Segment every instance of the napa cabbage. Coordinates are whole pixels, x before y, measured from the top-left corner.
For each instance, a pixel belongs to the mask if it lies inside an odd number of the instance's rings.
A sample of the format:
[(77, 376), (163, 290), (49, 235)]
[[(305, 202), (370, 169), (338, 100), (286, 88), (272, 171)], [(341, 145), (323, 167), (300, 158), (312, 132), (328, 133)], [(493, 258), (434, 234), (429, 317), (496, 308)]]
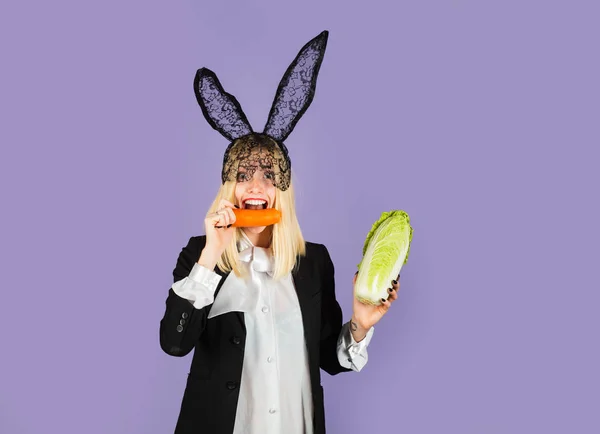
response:
[(358, 274), (355, 284), (355, 295), (358, 300), (366, 304), (381, 305), (381, 298), (385, 299), (389, 296), (388, 289), (392, 285), (391, 281), (397, 278), (403, 265), (407, 264), (413, 232), (408, 214), (400, 209), (387, 212), (383, 212), (378, 221), (374, 223), (366, 238), (363, 249), (363, 257), (358, 266)]

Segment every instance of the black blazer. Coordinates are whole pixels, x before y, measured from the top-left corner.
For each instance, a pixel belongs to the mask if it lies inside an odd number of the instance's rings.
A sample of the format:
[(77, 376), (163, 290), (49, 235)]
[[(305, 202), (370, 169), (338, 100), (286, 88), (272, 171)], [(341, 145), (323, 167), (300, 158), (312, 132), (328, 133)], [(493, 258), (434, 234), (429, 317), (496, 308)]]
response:
[[(242, 371), (246, 332), (243, 312), (230, 312), (208, 320), (207, 316), (212, 305), (197, 309), (187, 300), (176, 295), (171, 288), (166, 301), (166, 310), (160, 324), (160, 344), (163, 351), (170, 355), (182, 357), (195, 349), (176, 427), (175, 434), (229, 434), (233, 432)], [(334, 267), (325, 245), (306, 242), (306, 256), (299, 258), (292, 274), (301, 310), (307, 347), (314, 408), (314, 434), (325, 434), (324, 399), (319, 367), (331, 375), (350, 370), (340, 365), (337, 356), (337, 340), (342, 327), (342, 312), (335, 295)], [(175, 282), (187, 277), (205, 245), (206, 236), (191, 237), (188, 244), (181, 252), (173, 273)], [(215, 270), (222, 278), (215, 292), (215, 298), (228, 275), (217, 268)]]

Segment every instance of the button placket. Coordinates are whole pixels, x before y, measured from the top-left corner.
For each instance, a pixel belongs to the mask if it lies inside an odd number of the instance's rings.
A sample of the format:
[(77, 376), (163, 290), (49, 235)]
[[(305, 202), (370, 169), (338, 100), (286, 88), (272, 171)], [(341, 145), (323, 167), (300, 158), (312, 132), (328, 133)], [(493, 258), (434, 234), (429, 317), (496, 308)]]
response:
[(271, 312), (271, 315), (268, 315), (269, 332), (272, 339), (268, 349), (270, 353), (266, 358), (266, 362), (271, 366), (270, 371), (271, 371), (272, 381), (269, 383), (278, 386), (273, 389), (273, 400), (269, 412), (270, 415), (277, 413), (277, 407), (280, 400), (280, 395), (278, 376), (278, 368), (276, 363), (274, 363), (277, 346), (277, 342), (276, 313), (271, 308), (273, 305), (274, 289), (269, 284), (265, 293), (265, 304), (262, 311), (266, 313)]
[(277, 366), (273, 363), (276, 345), (276, 336), (274, 312), (272, 309), (272, 290), (268, 284), (264, 280), (259, 300), (262, 305), (260, 309), (259, 320), (264, 326), (265, 336), (267, 338), (264, 342), (264, 346), (261, 345), (260, 352), (263, 352), (265, 362), (270, 365), (268, 375), (272, 378), (267, 387), (268, 391), (265, 397), (266, 405), (270, 404), (266, 409), (270, 415), (274, 415), (277, 411), (277, 406), (279, 402), (279, 392)]

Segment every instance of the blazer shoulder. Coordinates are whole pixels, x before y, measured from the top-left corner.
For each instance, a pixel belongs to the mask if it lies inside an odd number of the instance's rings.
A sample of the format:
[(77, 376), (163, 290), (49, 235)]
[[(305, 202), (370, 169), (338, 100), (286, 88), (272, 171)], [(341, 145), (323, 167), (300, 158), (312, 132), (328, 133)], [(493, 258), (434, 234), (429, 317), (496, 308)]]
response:
[(206, 235), (197, 235), (191, 237), (190, 240), (195, 240), (193, 241), (202, 245), (205, 245), (206, 241)]
[(196, 236), (191, 236), (188, 242), (188, 247), (199, 247), (203, 248), (206, 243), (206, 236), (204, 235), (194, 235)]
[(305, 241), (306, 251), (306, 255), (307, 257), (319, 262), (324, 262), (329, 257), (329, 253), (327, 248), (324, 244), (315, 242)]
[(206, 235), (201, 235), (199, 236), (191, 236), (188, 241), (186, 245), (182, 249), (181, 254), (187, 256), (194, 257), (199, 256), (204, 247), (206, 243)]
[(309, 251), (313, 252), (314, 251), (322, 251), (322, 249), (326, 248), (324, 244), (309, 241), (305, 241), (305, 244), (307, 252)]

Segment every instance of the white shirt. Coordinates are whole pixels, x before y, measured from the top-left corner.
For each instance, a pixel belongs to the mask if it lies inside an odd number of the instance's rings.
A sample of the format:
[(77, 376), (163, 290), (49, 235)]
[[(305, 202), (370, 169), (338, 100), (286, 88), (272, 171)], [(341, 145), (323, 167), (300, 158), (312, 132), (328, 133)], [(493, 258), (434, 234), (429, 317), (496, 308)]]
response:
[[(279, 434), (285, 430), (286, 434), (312, 434), (313, 405), (307, 353), (301, 311), (291, 274), (278, 281), (272, 280), (273, 258), (270, 249), (255, 247), (245, 235), (238, 245), (242, 265), (249, 272), (250, 278), (246, 280), (239, 278), (233, 273), (229, 273), (215, 300), (214, 293), (222, 276), (196, 263), (187, 277), (173, 284), (172, 289), (178, 296), (188, 299), (198, 310), (212, 303), (208, 319), (233, 311), (245, 313), (246, 339), (241, 381), (234, 428), (234, 434)], [(354, 340), (347, 323), (343, 327), (338, 340), (338, 358), (341, 365), (358, 372), (366, 365), (368, 359), (367, 348), (375, 328), (370, 329), (366, 337), (359, 344)]]

